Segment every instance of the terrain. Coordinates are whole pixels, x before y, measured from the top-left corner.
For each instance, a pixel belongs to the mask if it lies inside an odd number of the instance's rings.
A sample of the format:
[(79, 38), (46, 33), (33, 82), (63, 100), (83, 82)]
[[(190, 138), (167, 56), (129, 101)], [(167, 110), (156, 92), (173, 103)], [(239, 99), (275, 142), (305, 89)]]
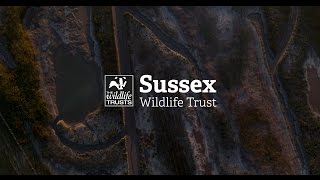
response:
[[(172, 174), (176, 175), (257, 174), (320, 174), (320, 117), (320, 72), (318, 7), (276, 7), (272, 6), (258, 7), (232, 7), (130, 6), (80, 7), (58, 6), (40, 7), (0, 7), (0, 141), (3, 145), (0, 150), (0, 174), (116, 174), (143, 175)], [(159, 96), (177, 96), (182, 99), (192, 96), (198, 99), (217, 99), (218, 108), (189, 107), (177, 108), (145, 108), (138, 104), (139, 96), (146, 97), (156, 94), (139, 94), (139, 78), (145, 74), (150, 74), (155, 79), (216, 79), (217, 94), (196, 94), (190, 93), (163, 94)], [(135, 107), (103, 107), (104, 74), (133, 74), (135, 83)]]

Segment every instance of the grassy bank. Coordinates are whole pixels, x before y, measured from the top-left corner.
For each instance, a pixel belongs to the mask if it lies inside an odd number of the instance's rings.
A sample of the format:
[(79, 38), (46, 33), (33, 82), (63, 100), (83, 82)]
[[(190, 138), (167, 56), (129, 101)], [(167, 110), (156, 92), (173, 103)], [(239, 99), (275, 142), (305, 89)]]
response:
[[(95, 32), (95, 35), (100, 47), (101, 53), (102, 62), (102, 66), (104, 74), (111, 74), (111, 75), (115, 74), (119, 74), (116, 53), (116, 49), (115, 45), (113, 29), (112, 12), (111, 6), (96, 6), (98, 7), (93, 7), (93, 20)], [(103, 108), (103, 110), (105, 110), (117, 112), (121, 112), (121, 108)]]
[(219, 76), (224, 87), (228, 90), (239, 87), (242, 83), (243, 76), (246, 66), (248, 62), (248, 55), (247, 51), (248, 49), (248, 45), (250, 41), (250, 36), (249, 32), (245, 29), (241, 28), (237, 38), (238, 38), (238, 41), (236, 45), (239, 48), (234, 51), (229, 53), (231, 54), (228, 58), (221, 61), (217, 64), (218, 68), (217, 69)]
[(44, 126), (45, 122), (48, 120), (49, 116), (45, 103), (39, 91), (40, 87), (39, 82), (39, 72), (31, 42), (23, 27), (22, 19), (26, 11), (26, 7), (9, 7), (6, 12), (5, 19), (6, 23), (3, 34), (7, 42), (7, 48), (17, 63), (17, 67), (13, 70), (7, 70), (2, 67), (1, 69), (1, 111), (4, 114), (5, 118), (10, 120), (11, 125), (19, 127), (19, 124), (26, 122), (31, 123), (34, 129), (41, 137), (45, 136), (45, 131), (41, 130), (40, 126)]
[(264, 115), (260, 113), (258, 109), (252, 108), (247, 108), (242, 112), (237, 112), (237, 121), (239, 128), (239, 135), (241, 144), (246, 152), (250, 154), (252, 158), (249, 158), (250, 163), (253, 163), (255, 168), (266, 174), (269, 173), (262, 169), (267, 167), (273, 169), (273, 172), (277, 174), (283, 174), (286, 172), (290, 172), (288, 165), (281, 152), (281, 148), (278, 140), (271, 131), (270, 127), (269, 122), (264, 116)]
[(154, 127), (155, 127), (157, 152), (163, 159), (163, 161), (166, 166), (173, 174), (182, 175), (190, 174), (194, 174), (195, 170), (195, 163), (192, 156), (192, 152), (189, 144), (187, 140), (187, 135), (183, 128), (183, 124), (181, 114), (178, 109), (172, 110), (166, 109), (154, 108), (152, 112), (153, 113)]
[(262, 8), (265, 15), (269, 34), (268, 39), (270, 43), (271, 49), (275, 54), (279, 48), (279, 40), (283, 37), (281, 37), (283, 33), (281, 31), (286, 24), (289, 20), (290, 7), (286, 6), (276, 6), (278, 7), (272, 6), (266, 6)]
[[(26, 11), (26, 7), (8, 7), (5, 14), (5, 25), (1, 33), (5, 38), (8, 51), (10, 52), (16, 62), (17, 66), (14, 70), (8, 70), (4, 65), (0, 64), (0, 111), (14, 132), (19, 143), (26, 151), (33, 164), (39, 172), (48, 173), (43, 168), (34, 151), (30, 137), (40, 137), (40, 140), (48, 140), (49, 136), (46, 128), (46, 121), (50, 118), (44, 101), (39, 91), (40, 86), (39, 83), (39, 72), (31, 42), (28, 37), (24, 29), (22, 20)], [(32, 131), (28, 131), (26, 127), (31, 127)]]
[(307, 38), (308, 42), (314, 47), (318, 55), (319, 53), (320, 55), (320, 23), (319, 21), (320, 13), (319, 9), (320, 10), (319, 6), (306, 6), (300, 9), (302, 9), (302, 19), (303, 25), (302, 23), (302, 28), (305, 33), (305, 38)]
[(103, 69), (106, 75), (107, 74), (119, 74), (118, 70), (115, 45), (113, 34), (112, 14), (111, 7), (109, 6), (102, 6), (100, 7), (94, 7), (93, 10), (93, 18), (95, 29), (95, 34), (98, 42), (100, 46), (101, 52)]
[(302, 7), (302, 20), (297, 33), (297, 37), (295, 43), (300, 46), (294, 50), (294, 54), (298, 54), (297, 56), (293, 56), (290, 63), (291, 64), (289, 69), (285, 69), (284, 66), (280, 66), (279, 71), (279, 76), (284, 88), (287, 93), (289, 106), (292, 108), (298, 120), (301, 131), (301, 137), (304, 148), (305, 151), (309, 169), (311, 174), (320, 174), (320, 141), (318, 137), (320, 136), (320, 118), (315, 116), (310, 107), (308, 101), (308, 83), (306, 79), (303, 66), (306, 59), (308, 51), (311, 45), (319, 55), (319, 42), (320, 25), (317, 20), (318, 10), (320, 8), (310, 7)]
[(290, 106), (295, 113), (298, 119), (301, 128), (302, 134), (302, 139), (305, 149), (307, 155), (308, 165), (310, 169), (310, 174), (320, 174), (320, 147), (319, 149), (320, 142), (319, 138), (320, 134), (320, 118), (314, 116), (312, 112), (308, 103), (308, 99), (307, 95), (308, 91), (307, 89), (308, 85), (304, 75), (303, 63), (306, 58), (306, 49), (302, 49), (299, 56), (295, 59), (292, 69), (288, 73), (282, 69), (280, 71), (282, 82), (286, 91), (288, 95), (288, 101)]

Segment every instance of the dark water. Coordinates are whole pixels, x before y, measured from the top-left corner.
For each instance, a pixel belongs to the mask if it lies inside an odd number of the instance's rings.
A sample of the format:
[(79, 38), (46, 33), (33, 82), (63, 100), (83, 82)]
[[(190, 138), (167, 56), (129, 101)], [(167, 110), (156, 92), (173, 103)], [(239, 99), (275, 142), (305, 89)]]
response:
[(63, 119), (67, 122), (75, 122), (83, 120), (86, 115), (96, 109), (102, 102), (103, 98), (100, 74), (100, 70), (94, 62), (90, 63), (86, 62), (78, 53), (74, 57), (67, 49), (63, 47), (59, 47), (55, 52), (55, 60), (54, 64), (56, 73), (56, 92), (57, 104), (61, 119)]

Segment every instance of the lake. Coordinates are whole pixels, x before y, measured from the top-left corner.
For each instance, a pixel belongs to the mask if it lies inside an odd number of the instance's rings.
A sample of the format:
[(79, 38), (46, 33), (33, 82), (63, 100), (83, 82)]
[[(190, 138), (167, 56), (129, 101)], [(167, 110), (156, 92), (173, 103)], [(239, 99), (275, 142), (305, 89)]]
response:
[(95, 110), (98, 106), (102, 104), (103, 97), (101, 77), (101, 71), (98, 65), (93, 61), (89, 63), (84, 60), (80, 54), (72, 55), (68, 50), (62, 46), (56, 49), (55, 54), (54, 65), (56, 73), (56, 99), (57, 105), (59, 112), (60, 117), (67, 122), (78, 122), (84, 120), (85, 116), (89, 113)]

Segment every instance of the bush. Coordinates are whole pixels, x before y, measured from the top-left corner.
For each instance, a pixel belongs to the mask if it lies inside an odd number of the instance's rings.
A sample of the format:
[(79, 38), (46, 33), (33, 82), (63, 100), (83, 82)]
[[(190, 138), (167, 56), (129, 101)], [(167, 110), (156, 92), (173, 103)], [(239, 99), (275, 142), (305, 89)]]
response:
[(279, 41), (281, 38), (281, 27), (287, 23), (288, 23), (290, 10), (290, 7), (286, 6), (273, 7), (271, 6), (265, 6), (263, 9), (263, 11), (266, 17), (266, 19), (268, 30), (269, 35), (268, 38), (271, 47), (270, 47), (273, 52), (276, 53), (278, 48), (279, 48)]
[(288, 164), (284, 158), (281, 153), (281, 148), (277, 138), (273, 135), (269, 126), (269, 121), (264, 118), (263, 114), (260, 113), (258, 109), (249, 107), (245, 109), (244, 108), (244, 112), (239, 112), (235, 115), (237, 115), (237, 122), (239, 127), (240, 139), (241, 144), (246, 152), (252, 155), (253, 162), (258, 169), (267, 166), (271, 167), (276, 170), (275, 173), (283, 173), (287, 171)]
[(302, 134), (302, 140), (304, 145), (310, 171), (311, 174), (320, 174), (320, 139), (319, 141), (320, 133), (320, 117), (315, 117), (309, 106), (308, 102), (307, 89), (308, 85), (304, 75), (304, 71), (303, 64), (307, 54), (306, 48), (303, 48), (299, 54), (300, 54), (293, 62), (292, 68), (287, 72), (280, 68), (280, 75), (284, 88), (287, 93), (288, 97), (288, 102), (290, 106), (293, 110), (297, 117), (299, 122)]
[[(104, 74), (119, 74), (116, 53), (116, 49), (114, 39), (112, 15), (112, 11), (110, 6), (102, 6), (98, 7), (94, 7), (93, 10), (93, 17), (95, 33), (98, 42), (100, 47), (101, 53), (102, 62), (102, 66)], [(119, 113), (123, 113), (122, 112), (120, 108), (105, 108), (103, 105), (103, 111), (107, 111), (106, 110), (115, 112)]]
[[(13, 125), (21, 121), (25, 121), (34, 125), (41, 126), (45, 126), (45, 122), (48, 120), (49, 116), (45, 103), (39, 91), (40, 86), (39, 83), (39, 72), (31, 42), (28, 37), (24, 29), (22, 22), (23, 17), (26, 11), (26, 7), (9, 7), (6, 12), (5, 19), (4, 35), (6, 39), (8, 49), (17, 63), (17, 67), (13, 70), (7, 70), (3, 67), (0, 68), (1, 88), (1, 112), (4, 112), (5, 118), (10, 120), (10, 124)], [(21, 131), (17, 130), (18, 134)]]
[(187, 139), (187, 135), (183, 127), (182, 117), (181, 119), (182, 112), (178, 109), (171, 110), (166, 108), (153, 108), (152, 111), (153, 121), (155, 129), (155, 140), (157, 149), (157, 153), (163, 158), (164, 162), (170, 171), (178, 175), (194, 174), (195, 170), (195, 166), (190, 145)]

